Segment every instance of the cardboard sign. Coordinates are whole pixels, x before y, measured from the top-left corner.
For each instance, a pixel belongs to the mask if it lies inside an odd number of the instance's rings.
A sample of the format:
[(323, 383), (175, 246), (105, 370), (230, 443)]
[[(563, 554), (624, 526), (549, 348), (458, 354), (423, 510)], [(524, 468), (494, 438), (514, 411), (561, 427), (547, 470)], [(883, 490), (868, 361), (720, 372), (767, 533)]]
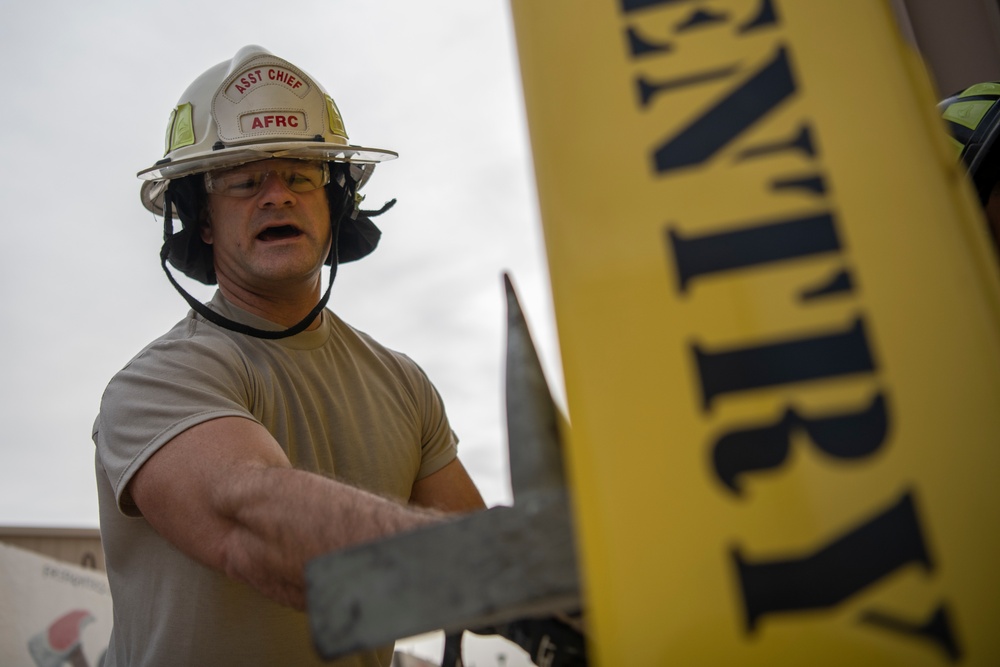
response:
[(106, 575), (102, 572), (74, 566), (21, 549), (0, 544), (0, 664), (12, 667), (58, 667), (65, 665), (96, 667), (103, 662), (113, 622), (111, 597)]

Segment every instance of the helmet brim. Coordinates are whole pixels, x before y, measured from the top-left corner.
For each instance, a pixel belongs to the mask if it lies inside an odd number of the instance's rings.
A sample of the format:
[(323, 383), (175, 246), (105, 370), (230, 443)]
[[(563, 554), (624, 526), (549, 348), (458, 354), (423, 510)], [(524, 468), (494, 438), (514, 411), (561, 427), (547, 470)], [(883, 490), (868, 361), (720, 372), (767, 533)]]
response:
[(146, 209), (158, 215), (163, 215), (163, 195), (170, 180), (212, 170), (233, 167), (256, 161), (276, 158), (330, 161), (352, 163), (375, 163), (396, 159), (399, 153), (389, 150), (351, 145), (340, 145), (327, 142), (284, 142), (255, 146), (236, 146), (172, 161), (164, 161), (137, 173), (138, 177), (146, 181), (141, 186), (141, 201)]

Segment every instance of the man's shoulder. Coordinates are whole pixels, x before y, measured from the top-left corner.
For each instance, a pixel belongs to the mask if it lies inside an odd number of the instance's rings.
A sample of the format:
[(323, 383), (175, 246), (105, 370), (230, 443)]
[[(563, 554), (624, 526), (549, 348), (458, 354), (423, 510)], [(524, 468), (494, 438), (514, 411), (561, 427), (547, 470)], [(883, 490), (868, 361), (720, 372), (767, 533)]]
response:
[(377, 340), (373, 336), (346, 323), (341, 319), (334, 316), (333, 325), (335, 337), (341, 341), (348, 341), (349, 348), (356, 357), (356, 362), (366, 357), (371, 365), (367, 368), (381, 368), (389, 371), (395, 379), (414, 389), (430, 387), (431, 381), (423, 367), (408, 354), (404, 353)]
[(203, 368), (219, 364), (231, 365), (246, 357), (237, 342), (220, 329), (189, 313), (169, 330), (143, 347), (123, 368), (123, 372), (136, 367), (158, 366)]
[(349, 324), (332, 312), (327, 311), (331, 316), (331, 321), (334, 338), (349, 346), (354, 346), (365, 349), (378, 356), (387, 360), (393, 360), (404, 365), (419, 368), (410, 356), (376, 340), (373, 336)]
[(235, 342), (212, 326), (188, 316), (167, 332), (147, 345), (113, 376), (106, 387), (101, 399), (101, 414), (112, 413), (119, 409), (131, 409), (137, 402), (146, 404), (174, 400), (179, 396), (203, 399), (207, 396), (241, 396), (258, 381), (258, 377), (247, 357)]

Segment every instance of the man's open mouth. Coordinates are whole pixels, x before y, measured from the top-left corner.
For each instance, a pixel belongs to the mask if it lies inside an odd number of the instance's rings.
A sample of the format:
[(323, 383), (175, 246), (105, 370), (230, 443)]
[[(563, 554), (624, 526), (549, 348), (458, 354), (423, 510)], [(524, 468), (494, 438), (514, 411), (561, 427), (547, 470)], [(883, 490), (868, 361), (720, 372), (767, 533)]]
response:
[(270, 241), (279, 240), (296, 237), (302, 234), (300, 230), (290, 225), (269, 227), (257, 235), (257, 239), (264, 241)]

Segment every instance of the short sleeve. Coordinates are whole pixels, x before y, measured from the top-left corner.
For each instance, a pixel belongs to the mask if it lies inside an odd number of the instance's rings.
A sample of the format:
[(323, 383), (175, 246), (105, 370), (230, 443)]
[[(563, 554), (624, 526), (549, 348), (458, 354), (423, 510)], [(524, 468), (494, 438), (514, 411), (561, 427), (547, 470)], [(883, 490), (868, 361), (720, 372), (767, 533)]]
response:
[(200, 423), (224, 416), (240, 416), (253, 419), (251, 412), (254, 383), (248, 364), (236, 348), (222, 339), (209, 341), (187, 338), (178, 340), (160, 340), (147, 347), (111, 380), (103, 396), (93, 435), (99, 458), (106, 472), (121, 511), (129, 515), (140, 514), (125, 490), (133, 475), (159, 448), (179, 434)]
[(421, 436), (421, 461), (416, 479), (422, 479), (439, 470), (457, 457), (458, 438), (452, 429), (447, 416), (443, 400), (436, 388), (423, 370), (415, 362), (401, 354), (408, 363), (409, 374), (418, 403), (421, 416), (422, 431)]

